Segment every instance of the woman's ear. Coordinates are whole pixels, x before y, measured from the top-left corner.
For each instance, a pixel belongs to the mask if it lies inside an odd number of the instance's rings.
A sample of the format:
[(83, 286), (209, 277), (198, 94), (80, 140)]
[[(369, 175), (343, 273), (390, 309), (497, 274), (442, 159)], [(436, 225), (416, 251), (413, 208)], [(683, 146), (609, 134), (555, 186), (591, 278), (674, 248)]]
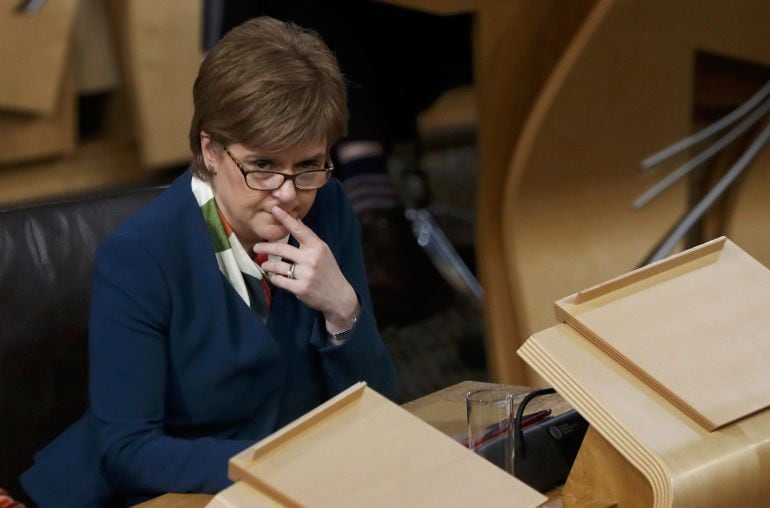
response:
[(200, 137), (201, 151), (204, 161), (203, 161), (206, 166), (211, 165), (215, 163), (217, 159), (218, 153), (215, 146), (215, 142), (211, 138), (209, 134), (202, 130), (201, 129), (199, 137)]
[(201, 153), (204, 165), (209, 174), (216, 175), (217, 171), (216, 167), (220, 161), (220, 157), (221, 153), (216, 142), (213, 140), (209, 134), (202, 130), (200, 132)]

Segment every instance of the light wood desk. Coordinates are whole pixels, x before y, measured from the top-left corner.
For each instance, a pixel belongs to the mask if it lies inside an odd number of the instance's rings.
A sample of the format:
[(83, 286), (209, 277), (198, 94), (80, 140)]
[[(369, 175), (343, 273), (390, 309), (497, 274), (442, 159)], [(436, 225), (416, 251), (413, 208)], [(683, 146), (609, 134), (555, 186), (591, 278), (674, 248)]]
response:
[[(467, 430), (465, 396), (468, 390), (501, 385), (471, 381), (465, 381), (457, 384), (403, 405), (405, 409), (445, 434), (453, 436)], [(167, 494), (138, 505), (142, 508), (204, 508), (213, 496), (202, 494)], [(557, 394), (535, 398), (528, 406), (528, 412), (532, 412), (547, 408), (552, 408), (554, 416), (570, 409), (569, 405)], [(532, 389), (521, 386), (505, 385), (515, 396), (522, 396)], [(544, 506), (551, 508), (561, 507), (561, 503), (558, 499), (559, 491), (548, 494), (551, 501)]]

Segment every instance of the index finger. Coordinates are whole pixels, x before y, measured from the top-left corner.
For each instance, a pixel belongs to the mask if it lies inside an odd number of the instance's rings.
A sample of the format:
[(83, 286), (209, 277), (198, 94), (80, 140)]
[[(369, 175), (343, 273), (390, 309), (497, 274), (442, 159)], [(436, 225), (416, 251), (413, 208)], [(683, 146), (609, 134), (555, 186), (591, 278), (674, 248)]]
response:
[(307, 243), (311, 243), (318, 238), (313, 231), (299, 220), (293, 217), (284, 210), (278, 206), (274, 206), (271, 210), (273, 215), (289, 232), (300, 244)]

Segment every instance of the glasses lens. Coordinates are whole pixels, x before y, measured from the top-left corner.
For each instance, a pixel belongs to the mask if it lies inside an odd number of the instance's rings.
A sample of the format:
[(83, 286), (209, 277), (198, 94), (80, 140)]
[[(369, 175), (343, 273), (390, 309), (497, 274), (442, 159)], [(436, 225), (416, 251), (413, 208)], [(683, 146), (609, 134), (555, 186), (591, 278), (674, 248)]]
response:
[(273, 190), (281, 186), (283, 182), (283, 176), (280, 174), (270, 172), (257, 171), (246, 174), (247, 184), (252, 188), (260, 190)]
[(296, 176), (295, 183), (296, 187), (300, 189), (316, 189), (322, 187), (327, 181), (329, 177), (329, 173), (324, 170), (314, 170), (312, 171), (308, 171), (301, 173)]

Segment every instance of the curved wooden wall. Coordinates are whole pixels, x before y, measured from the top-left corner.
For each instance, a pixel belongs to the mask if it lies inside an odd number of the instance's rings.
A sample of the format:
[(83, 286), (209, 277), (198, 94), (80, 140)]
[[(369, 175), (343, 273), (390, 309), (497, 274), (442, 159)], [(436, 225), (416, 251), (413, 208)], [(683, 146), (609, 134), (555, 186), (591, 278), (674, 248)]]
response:
[[(682, 182), (639, 213), (631, 209), (632, 200), (673, 166), (642, 174), (637, 165), (644, 157), (691, 133), (695, 53), (704, 51), (766, 65), (770, 64), (770, 3), (760, 0), (739, 2), (672, 0), (600, 0), (594, 7), (551, 74), (533, 106), (516, 145), (507, 174), (502, 203), (502, 243), (511, 298), (510, 306), (494, 310), (517, 316), (517, 337), (492, 336), (490, 351), (502, 379), (521, 379), (523, 363), (509, 354), (531, 333), (554, 324), (552, 301), (635, 268), (685, 211), (687, 190)], [(770, 182), (767, 154), (757, 159), (738, 192), (727, 234), (744, 249), (765, 264), (770, 264), (770, 238), (760, 232), (768, 230)]]
[(492, 379), (498, 382), (523, 385), (527, 383), (522, 364), (516, 357), (522, 329), (513, 291), (517, 286), (509, 284), (509, 277), (516, 277), (516, 273), (510, 272), (503, 244), (504, 218), (502, 214), (504, 199), (504, 186), (511, 154), (535, 102), (551, 72), (596, 0), (572, 2), (556, 0), (519, 0), (515, 1), (477, 0), (476, 5), (474, 39), (475, 83), (479, 120), (478, 136), (480, 159), (480, 171), (477, 181), (477, 253), (479, 277), (485, 291), (484, 304), (485, 327), (488, 364)]

